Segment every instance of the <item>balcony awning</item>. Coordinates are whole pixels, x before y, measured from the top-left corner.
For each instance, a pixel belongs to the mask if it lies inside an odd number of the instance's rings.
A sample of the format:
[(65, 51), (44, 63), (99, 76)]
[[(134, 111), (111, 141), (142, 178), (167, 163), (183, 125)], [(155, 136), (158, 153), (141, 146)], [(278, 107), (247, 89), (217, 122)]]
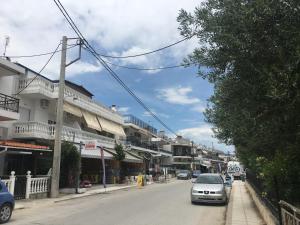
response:
[(82, 113), (80, 109), (80, 108), (77, 107), (66, 102), (64, 102), (63, 109), (65, 111), (69, 113), (78, 117), (82, 117)]
[(82, 113), (85, 121), (88, 127), (99, 131), (102, 131), (101, 127), (97, 119), (96, 115), (88, 112), (84, 110), (82, 110)]
[(106, 131), (107, 132), (121, 136), (123, 136), (125, 137), (126, 135), (124, 131), (122, 126), (121, 125), (106, 119), (102, 117), (98, 117), (100, 116), (97, 117), (102, 128), (102, 130)]

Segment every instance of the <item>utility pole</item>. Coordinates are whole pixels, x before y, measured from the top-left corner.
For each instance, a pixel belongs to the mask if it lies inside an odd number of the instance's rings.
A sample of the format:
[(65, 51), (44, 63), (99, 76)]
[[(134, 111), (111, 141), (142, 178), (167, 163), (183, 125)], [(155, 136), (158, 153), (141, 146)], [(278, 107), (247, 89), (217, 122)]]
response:
[(51, 177), (51, 198), (55, 198), (58, 197), (59, 193), (59, 184), (60, 172), (61, 150), (61, 137), (63, 122), (63, 104), (64, 94), (65, 78), (66, 62), (67, 36), (63, 36), (62, 45), (61, 61), (60, 74), (59, 85), (59, 89), (56, 114), (55, 138), (54, 150), (53, 155), (52, 176)]

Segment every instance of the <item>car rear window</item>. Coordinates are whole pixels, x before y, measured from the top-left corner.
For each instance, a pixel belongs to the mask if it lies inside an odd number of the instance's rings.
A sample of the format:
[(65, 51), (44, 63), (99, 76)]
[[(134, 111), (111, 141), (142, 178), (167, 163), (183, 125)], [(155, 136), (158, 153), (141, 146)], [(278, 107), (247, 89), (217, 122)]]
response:
[(222, 178), (219, 176), (201, 176), (201, 175), (196, 179), (196, 183), (211, 184), (222, 184), (223, 182)]

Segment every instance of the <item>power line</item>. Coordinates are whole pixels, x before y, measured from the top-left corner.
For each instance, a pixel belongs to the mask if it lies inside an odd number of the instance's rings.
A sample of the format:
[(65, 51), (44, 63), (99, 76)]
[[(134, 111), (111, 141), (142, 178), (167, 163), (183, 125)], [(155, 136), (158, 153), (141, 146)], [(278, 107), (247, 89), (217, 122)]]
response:
[(55, 3), (67, 21), (74, 31), (78, 36), (78, 37), (82, 39), (85, 46), (89, 49), (91, 53), (103, 66), (116, 81), (134, 98), (145, 110), (149, 112), (152, 117), (157, 120), (160, 124), (172, 133), (176, 135), (177, 137), (177, 134), (169, 127), (158, 117), (150, 110), (148, 106), (143, 103), (141, 99), (126, 85), (120, 78), (108, 65), (97, 53), (95, 50), (89, 43), (82, 34), (64, 7), (60, 2), (59, 0), (54, 0)]
[[(25, 58), (38, 57), (48, 55), (59, 52), (63, 51), (62, 50), (59, 50), (50, 52), (36, 54), (30, 55), (21, 55), (5, 56), (6, 59), (7, 58)], [(78, 45), (79, 44), (72, 44), (74, 45), (70, 45), (67, 49), (70, 49)], [(4, 56), (0, 56), (3, 57), (4, 57)]]
[[(110, 65), (122, 68), (133, 70), (150, 71), (159, 70), (170, 69), (189, 66), (192, 64), (184, 64), (168, 66), (160, 67), (148, 68), (132, 67), (116, 64), (106, 60), (102, 60), (105, 62)], [(83, 48), (87, 51), (91, 53), (91, 51), (89, 49), (85, 48)], [(97, 55), (99, 56), (98, 53)]]
[(185, 38), (168, 45), (163, 47), (159, 48), (158, 49), (143, 53), (133, 55), (121, 56), (114, 56), (102, 54), (95, 52), (97, 55), (102, 57), (109, 58), (121, 59), (137, 57), (146, 55), (155, 53), (159, 51), (161, 51), (176, 45), (189, 39), (193, 37), (191, 36)]
[(55, 50), (56, 51), (53, 51), (51, 56), (50, 57), (44, 65), (40, 70), (36, 76), (32, 78), (32, 79), (25, 87), (15, 94), (16, 95), (18, 95), (28, 87), (38, 76), (46, 67), (49, 63), (55, 54), (57, 52), (59, 52), (57, 50), (61, 44), (62, 43), (59, 43)]

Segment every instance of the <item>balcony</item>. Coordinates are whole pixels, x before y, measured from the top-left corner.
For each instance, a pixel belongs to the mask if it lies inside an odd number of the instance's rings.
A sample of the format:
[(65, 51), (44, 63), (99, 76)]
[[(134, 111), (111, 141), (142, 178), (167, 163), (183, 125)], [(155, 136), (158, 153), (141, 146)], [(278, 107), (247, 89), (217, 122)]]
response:
[(131, 145), (143, 148), (152, 150), (157, 151), (158, 151), (158, 146), (149, 141), (141, 140), (141, 139), (134, 136), (127, 136), (125, 141), (124, 139), (124, 141), (127, 145)]
[(151, 126), (147, 123), (134, 116), (129, 114), (130, 115), (124, 115), (124, 122), (126, 123), (130, 123), (135, 125), (148, 131), (153, 134), (157, 135), (157, 129), (152, 126)]
[[(51, 125), (39, 122), (19, 122), (14, 124), (13, 138), (29, 139), (34, 138), (47, 139), (54, 140), (55, 130), (55, 125)], [(114, 148), (115, 143), (115, 139), (110, 138), (89, 132), (69, 127), (64, 126), (62, 130), (62, 139), (67, 141), (78, 142), (88, 140), (96, 140), (104, 146), (102, 147)]]
[[(122, 116), (117, 113), (118, 112), (113, 111), (109, 108), (102, 105), (85, 95), (65, 85), (64, 94), (64, 99), (68, 102), (77, 106), (78, 107), (89, 111), (120, 124), (123, 124), (123, 120)], [(27, 96), (31, 96), (35, 98), (39, 96), (42, 98), (48, 98), (53, 99), (58, 97), (58, 83), (54, 83), (42, 77), (38, 77), (32, 81), (32, 78), (20, 79), (18, 88), (21, 90), (25, 87), (31, 82), (27, 88), (23, 90), (21, 94), (26, 94)]]
[(13, 97), (0, 93), (0, 121), (18, 120), (20, 116), (19, 113), (19, 99)]

